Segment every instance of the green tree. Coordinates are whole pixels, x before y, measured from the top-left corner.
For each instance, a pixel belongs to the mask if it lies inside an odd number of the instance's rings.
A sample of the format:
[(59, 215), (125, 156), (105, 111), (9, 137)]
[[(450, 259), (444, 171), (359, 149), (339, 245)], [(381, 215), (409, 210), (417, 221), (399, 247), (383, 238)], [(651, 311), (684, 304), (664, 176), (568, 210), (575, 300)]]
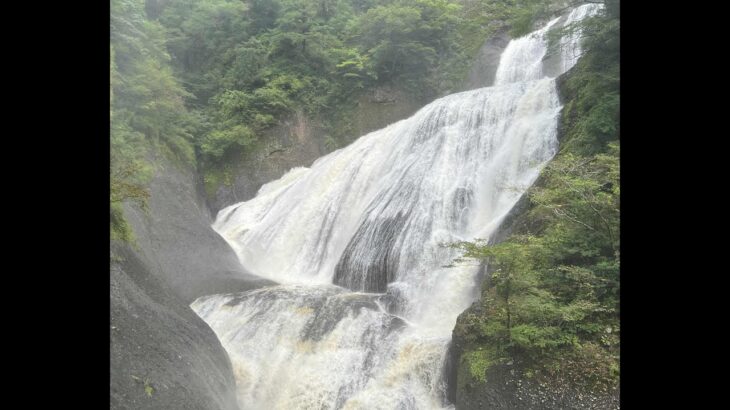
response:
[(358, 19), (355, 31), (355, 37), (364, 51), (371, 59), (374, 70), (381, 81), (392, 81), (400, 78), (415, 87), (423, 83), (418, 80), (428, 73), (428, 69), (434, 66), (443, 55), (456, 45), (455, 30), (458, 19), (459, 6), (444, 0), (412, 0), (395, 2), (387, 5), (381, 5), (370, 9)]
[(132, 201), (145, 208), (148, 195), (145, 186), (151, 171), (147, 154), (152, 150), (161, 150), (177, 160), (189, 163), (194, 163), (193, 142), (193, 133), (197, 126), (196, 118), (187, 111), (185, 99), (191, 97), (174, 77), (166, 47), (165, 31), (159, 23), (149, 19), (146, 14), (144, 0), (112, 0), (110, 4), (110, 149), (110, 218), (112, 238), (129, 240), (133, 237), (130, 228), (124, 219), (121, 203), (127, 201)]

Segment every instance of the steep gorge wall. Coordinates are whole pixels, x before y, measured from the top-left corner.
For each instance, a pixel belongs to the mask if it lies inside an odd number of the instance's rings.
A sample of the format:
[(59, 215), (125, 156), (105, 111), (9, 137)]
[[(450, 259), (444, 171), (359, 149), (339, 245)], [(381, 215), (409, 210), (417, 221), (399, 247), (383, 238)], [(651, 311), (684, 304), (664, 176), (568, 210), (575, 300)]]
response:
[(147, 212), (131, 205), (125, 205), (125, 215), (134, 231), (139, 252), (151, 263), (150, 270), (161, 277), (185, 302), (190, 303), (198, 297), (208, 294), (246, 290), (252, 286), (269, 282), (249, 274), (240, 264), (235, 254), (223, 238), (210, 227), (214, 218), (206, 204), (200, 179), (193, 168), (170, 160), (161, 154), (154, 154), (150, 161), (156, 168), (149, 186), (150, 197)]
[(214, 333), (149, 267), (154, 264), (147, 260), (128, 244), (113, 244), (110, 269), (110, 409), (145, 409), (236, 410), (235, 385), (230, 362), (226, 353)]
[(149, 186), (150, 196), (147, 212), (125, 203), (125, 216), (134, 230), (135, 244), (111, 242), (110, 285), (110, 397), (112, 409), (157, 409), (161, 408), (227, 410), (237, 410), (234, 379), (229, 358), (213, 331), (189, 308), (189, 303), (201, 295), (241, 291), (274, 283), (246, 272), (226, 242), (211, 227), (212, 217), (206, 205), (199, 178), (191, 167), (175, 163), (158, 154), (150, 161), (157, 166)]

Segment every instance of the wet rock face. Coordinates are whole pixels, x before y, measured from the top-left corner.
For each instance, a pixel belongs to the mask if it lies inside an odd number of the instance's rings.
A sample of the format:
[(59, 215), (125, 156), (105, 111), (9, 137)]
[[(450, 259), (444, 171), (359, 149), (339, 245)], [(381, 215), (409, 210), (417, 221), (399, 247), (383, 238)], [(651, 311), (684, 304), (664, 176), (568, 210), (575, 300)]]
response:
[(267, 143), (236, 158), (227, 160), (229, 182), (220, 184), (208, 199), (208, 205), (214, 217), (222, 209), (230, 205), (253, 198), (263, 184), (279, 178), (291, 168), (299, 166), (310, 166), (313, 161), (327, 152), (324, 141), (324, 132), (322, 126), (316, 122), (308, 118), (302, 113), (296, 113), (290, 117), (285, 119), (282, 123), (266, 131), (260, 139)]
[(242, 291), (275, 283), (244, 271), (231, 247), (211, 227), (212, 217), (208, 209), (195, 171), (162, 158), (153, 158), (157, 167), (149, 187), (150, 195), (147, 212), (125, 204), (125, 216), (134, 230), (135, 245), (111, 243), (110, 280), (110, 392), (111, 409), (195, 409), (236, 410), (235, 385), (232, 369), (227, 353), (210, 327), (190, 309), (189, 304), (199, 296)]
[(151, 273), (158, 276), (178, 296), (188, 305), (198, 297), (210, 294), (242, 291), (274, 283), (249, 273), (241, 266), (234, 252), (221, 236), (211, 228), (212, 216), (206, 204), (201, 185), (195, 171), (160, 157), (153, 160), (157, 167), (149, 187), (150, 195), (147, 212), (132, 206), (125, 206), (125, 215), (134, 231), (138, 251), (150, 264)]
[(500, 56), (510, 41), (510, 38), (505, 29), (488, 38), (479, 50), (472, 64), (472, 66), (461, 89), (463, 91), (486, 87), (493, 85), (496, 73), (500, 60)]
[(481, 384), (467, 384), (465, 388), (457, 392), (456, 399), (456, 409), (460, 410), (493, 409), (537, 409), (541, 410), (556, 409), (596, 409), (607, 410), (620, 408), (619, 395), (618, 390), (608, 395), (596, 395), (581, 391), (569, 385), (549, 386), (520, 377), (520, 373), (514, 365), (495, 365), (488, 370), (486, 376), (487, 383)]
[(130, 246), (112, 244), (113, 255), (110, 267), (110, 409), (145, 409), (236, 410), (235, 383), (228, 357), (213, 331), (154, 274), (149, 270), (149, 262), (144, 260)]

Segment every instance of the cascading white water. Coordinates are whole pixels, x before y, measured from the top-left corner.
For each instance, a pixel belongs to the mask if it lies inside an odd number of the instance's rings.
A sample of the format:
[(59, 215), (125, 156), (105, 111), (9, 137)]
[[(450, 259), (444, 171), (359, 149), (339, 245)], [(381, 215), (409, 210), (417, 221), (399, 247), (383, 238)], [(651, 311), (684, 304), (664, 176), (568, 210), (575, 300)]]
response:
[[(240, 407), (248, 409), (435, 409), (452, 407), (445, 398), (445, 382), (442, 376), (449, 341), (457, 316), (473, 302), (478, 286), (476, 266), (443, 267), (459, 255), (442, 243), (490, 237), (557, 148), (556, 129), (559, 104), (554, 79), (543, 76), (541, 63), (546, 51), (546, 32), (560, 20), (556, 19), (531, 35), (511, 41), (501, 57), (494, 86), (455, 94), (434, 101), (409, 118), (362, 137), (349, 146), (318, 159), (310, 168), (295, 168), (281, 178), (262, 187), (254, 199), (222, 209), (213, 226), (235, 250), (242, 264), (255, 274), (278, 281), (282, 285), (240, 293), (202, 297), (190, 305), (217, 333), (233, 364)], [(599, 12), (599, 5), (584, 5), (572, 11), (565, 24)], [(575, 64), (575, 59), (560, 62), (565, 71)], [(578, 36), (570, 36), (568, 47), (577, 48)]]
[[(577, 63), (582, 51), (580, 42), (581, 30), (576, 27), (570, 31), (568, 35), (563, 36), (560, 41), (561, 59), (561, 68), (562, 72), (567, 71)], [(586, 5), (573, 9), (568, 15), (564, 26), (568, 27), (588, 17), (595, 15), (601, 9), (596, 5)]]

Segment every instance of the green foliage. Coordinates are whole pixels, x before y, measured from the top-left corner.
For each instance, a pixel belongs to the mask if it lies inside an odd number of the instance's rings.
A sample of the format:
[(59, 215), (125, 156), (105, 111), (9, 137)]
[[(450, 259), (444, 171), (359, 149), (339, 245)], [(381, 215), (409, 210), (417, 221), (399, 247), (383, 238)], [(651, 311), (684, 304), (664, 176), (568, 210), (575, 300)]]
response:
[(124, 217), (123, 209), (120, 203), (112, 203), (110, 206), (110, 239), (115, 240), (133, 243), (135, 239), (133, 231)]
[(509, 10), (507, 15), (508, 23), (511, 28), (509, 33), (514, 37), (519, 37), (527, 34), (532, 31), (536, 20), (547, 15), (551, 1), (547, 0), (518, 0), (513, 2), (514, 5)]
[(141, 168), (143, 164), (136, 162), (125, 163), (121, 165), (112, 161), (110, 173), (110, 203), (120, 203), (124, 201), (129, 200), (136, 202), (142, 209), (146, 209), (149, 196), (149, 192), (143, 187), (139, 183), (144, 174)]
[(459, 22), (459, 5), (443, 0), (413, 0), (411, 1), (399, 1), (372, 8), (358, 18), (354, 25), (355, 31), (354, 35), (362, 49), (370, 59), (373, 70), (380, 81), (401, 81), (414, 88), (424, 85), (423, 79), (442, 57), (458, 46), (455, 28)]
[(112, 0), (110, 17), (111, 29), (110, 46), (113, 58), (110, 67), (112, 156), (119, 156), (126, 161), (146, 151), (149, 146), (163, 146), (176, 155), (178, 159), (189, 163), (194, 161), (192, 133), (195, 127), (194, 119), (188, 115), (185, 105), (185, 99), (192, 96), (174, 79), (165, 45), (165, 31), (161, 25), (147, 19), (144, 9), (144, 2), (140, 0)]
[(617, 141), (607, 145), (607, 152), (587, 157), (578, 156), (566, 151), (549, 164), (543, 172), (544, 184), (532, 190), (529, 195), (532, 202), (539, 206), (532, 211), (533, 218), (550, 224), (546, 231), (551, 240), (573, 250), (569, 257), (576, 261), (599, 256), (612, 257), (619, 248), (619, 237), (618, 233), (620, 185), (619, 178), (619, 146)]
[(233, 145), (237, 145), (241, 147), (246, 147), (256, 142), (255, 135), (251, 129), (244, 125), (238, 124), (226, 129), (212, 131), (206, 135), (202, 142), (201, 147), (202, 151), (206, 154), (215, 157), (220, 157)]
[[(341, 114), (353, 108), (364, 91), (383, 84), (395, 84), (421, 96), (430, 98), (454, 86), (461, 71), (455, 61), (463, 62), (466, 58), (457, 29), (466, 18), (456, 0), (273, 0), (244, 2), (229, 0), (171, 0), (156, 8), (158, 20), (166, 30), (171, 61), (191, 97), (187, 99), (188, 109), (195, 108), (200, 119), (191, 130), (205, 167), (214, 166), (231, 152), (244, 152), (253, 146), (251, 142), (261, 138), (265, 129), (275, 125), (296, 110), (310, 116), (346, 120)], [(327, 125), (333, 130), (344, 126), (332, 123)]]
[(377, 79), (377, 75), (374, 70), (370, 58), (366, 55), (360, 54), (357, 49), (347, 49), (344, 56), (345, 60), (336, 65), (338, 75), (348, 88), (355, 89), (364, 89), (366, 85), (371, 84)]
[(224, 164), (216, 164), (215, 166), (207, 167), (204, 171), (203, 176), (203, 180), (206, 193), (209, 197), (213, 197), (219, 187), (223, 185), (227, 186), (231, 186), (234, 180), (233, 171), (230, 165), (224, 161), (220, 161)]
[[(199, 126), (197, 119), (186, 110), (185, 99), (192, 96), (176, 81), (169, 63), (170, 58), (166, 50), (165, 30), (160, 24), (149, 19), (145, 11), (145, 2), (141, 0), (112, 0), (110, 6), (110, 146), (110, 231), (112, 239), (133, 241), (134, 236), (123, 214), (122, 202), (131, 201), (146, 209), (149, 194), (145, 187), (152, 171), (146, 155), (152, 148), (167, 152), (179, 162), (194, 163), (193, 134)], [(154, 5), (151, 9), (156, 13), (158, 5)]]
[(149, 193), (143, 185), (146, 180), (149, 176), (148, 171), (143, 162), (137, 161), (128, 161), (120, 163), (118, 156), (112, 156), (112, 160), (110, 168), (110, 229), (111, 239), (129, 242), (134, 242), (134, 236), (131, 228), (124, 217), (122, 202), (129, 201), (136, 203), (141, 209), (146, 210), (148, 205)]
[(148, 378), (146, 378), (143, 380), (135, 375), (131, 375), (131, 377), (135, 382), (136, 383), (142, 385), (144, 389), (145, 394), (149, 397), (151, 397), (156, 391), (156, 390)]
[(471, 377), (481, 382), (486, 382), (486, 372), (494, 360), (494, 352), (486, 349), (479, 349), (477, 350), (470, 351), (462, 355), (461, 359), (464, 363), (469, 371)]
[(327, 149), (331, 151), (333, 151), (338, 148), (339, 148), (339, 144), (336, 139), (331, 136), (327, 135), (325, 138), (324, 143)]
[(592, 154), (604, 151), (608, 142), (620, 139), (620, 38), (619, 34), (620, 22), (617, 15), (611, 15), (612, 8), (607, 6), (609, 13), (605, 16), (586, 19), (580, 27), (584, 34), (584, 47), (586, 51), (563, 86), (570, 101), (563, 110), (562, 118), (566, 126), (564, 147), (578, 154)]
[[(551, 11), (556, 11), (556, 6), (560, 2), (552, 0), (482, 0), (480, 1), (464, 1), (464, 15), (469, 21), (463, 26), (471, 31), (478, 31), (480, 35), (479, 46), (488, 33), (501, 29), (509, 29), (509, 34), (514, 38), (520, 37), (534, 30), (536, 21), (548, 17)], [(465, 31), (462, 35), (469, 36)]]
[(252, 33), (258, 33), (264, 31), (273, 27), (281, 9), (281, 3), (277, 0), (251, 0), (250, 16), (253, 23)]
[(145, 380), (144, 389), (145, 389), (145, 393), (150, 397), (152, 396), (155, 391), (154, 387), (147, 381), (149, 380)]

